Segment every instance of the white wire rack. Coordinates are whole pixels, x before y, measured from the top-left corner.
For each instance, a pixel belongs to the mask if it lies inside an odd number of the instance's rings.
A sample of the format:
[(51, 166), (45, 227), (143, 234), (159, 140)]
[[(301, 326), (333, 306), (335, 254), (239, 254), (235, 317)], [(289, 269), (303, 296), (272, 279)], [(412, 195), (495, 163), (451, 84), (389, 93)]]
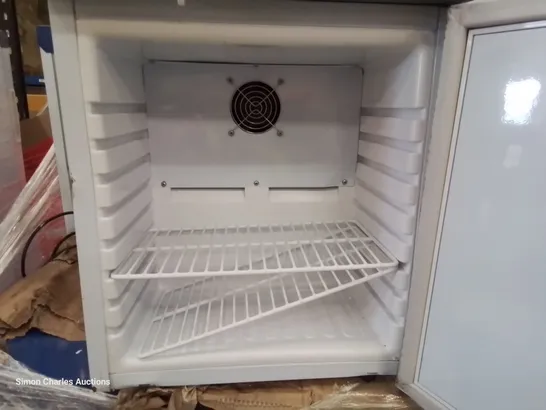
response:
[(110, 275), (115, 279), (142, 279), (186, 277), (204, 277), (249, 274), (264, 274), (329, 271), (362, 269), (385, 269), (395, 267), (398, 263), (394, 257), (369, 235), (365, 231), (357, 222), (349, 221), (267, 225), (241, 226), (213, 228), (169, 230), (152, 230), (144, 240), (143, 245), (134, 249), (127, 260)]
[(287, 273), (278, 275), (271, 275), (264, 279), (252, 281), (236, 287), (230, 286), (233, 278), (219, 277), (212, 277), (197, 280), (188, 285), (166, 291), (161, 296), (154, 313), (144, 341), (140, 349), (139, 357), (144, 358), (176, 348), (202, 339), (270, 316), (344, 290), (387, 274), (395, 268), (385, 269), (351, 270), (308, 272), (297, 275)]
[[(299, 341), (316, 342), (345, 341), (349, 342), (358, 340), (361, 346), (376, 341), (376, 336), (362, 312), (367, 304), (365, 298), (359, 298), (342, 291), (329, 296), (274, 315), (263, 320), (257, 320), (246, 326), (240, 326), (221, 333), (204, 338), (195, 343), (189, 343), (158, 354), (153, 357), (168, 357), (173, 354), (176, 356), (188, 354), (215, 353), (235, 349), (245, 349), (257, 345), (290, 343)], [(138, 355), (145, 337), (135, 339), (138, 346), (133, 354)], [(142, 336), (150, 329), (144, 326)], [(240, 278), (248, 281), (249, 277)], [(144, 324), (149, 326), (149, 321)]]

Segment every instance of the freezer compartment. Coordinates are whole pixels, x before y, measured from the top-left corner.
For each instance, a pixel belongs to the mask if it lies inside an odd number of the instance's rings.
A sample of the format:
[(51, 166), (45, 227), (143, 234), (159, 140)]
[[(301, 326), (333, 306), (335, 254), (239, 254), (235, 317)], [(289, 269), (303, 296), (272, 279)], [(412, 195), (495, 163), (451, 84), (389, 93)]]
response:
[[(395, 374), (397, 353), (383, 343), (375, 332), (369, 318), (374, 315), (372, 304), (363, 297), (364, 291), (361, 284), (346, 292), (336, 293), (254, 322), (251, 315), (267, 308), (264, 296), (256, 297), (256, 280), (250, 277), (222, 280), (218, 278), (177, 285), (175, 281), (152, 281), (141, 296), (141, 303), (147, 307), (130, 320), (129, 328), (133, 327), (130, 349), (114, 353), (120, 355), (112, 359), (114, 379), (122, 380), (124, 384), (137, 381), (140, 376), (168, 385), (176, 382), (165, 377), (172, 371), (180, 371), (177, 383), (199, 383), (199, 373), (207, 369), (218, 375), (217, 380), (213, 378), (206, 383), (221, 383), (224, 376), (222, 369), (241, 370), (243, 378), (246, 371), (257, 365), (281, 369), (313, 366), (329, 363), (333, 365), (329, 377), (333, 377), (344, 367), (355, 368), (353, 375), (366, 374), (367, 366), (362, 363), (369, 362), (369, 373)], [(203, 335), (204, 328), (215, 326), (221, 319), (228, 323), (233, 323), (243, 318), (243, 325), (232, 328), (227, 332), (181, 344), (174, 343), (166, 350), (168, 343), (192, 334)], [(284, 303), (284, 291), (290, 301), (298, 291), (287, 282), (281, 286), (276, 275), (274, 279), (258, 287), (264, 292), (271, 293), (271, 298), (282, 307)], [(318, 275), (291, 276), (297, 281), (299, 292), (310, 292), (309, 288), (322, 286)], [(195, 301), (190, 311), (179, 305), (182, 292), (191, 292), (193, 288)], [(273, 380), (277, 377), (274, 372), (268, 378)], [(356, 371), (357, 362), (360, 368)]]

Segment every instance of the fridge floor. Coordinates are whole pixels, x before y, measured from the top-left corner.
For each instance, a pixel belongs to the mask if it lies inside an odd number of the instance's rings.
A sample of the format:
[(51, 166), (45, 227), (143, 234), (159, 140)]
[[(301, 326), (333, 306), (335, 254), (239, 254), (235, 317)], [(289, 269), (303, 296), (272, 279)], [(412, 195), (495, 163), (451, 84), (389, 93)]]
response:
[[(200, 384), (200, 374), (211, 384), (211, 374), (215, 383), (251, 380), (265, 380), (362, 375), (373, 373), (386, 374), (395, 374), (397, 363), (396, 355), (379, 341), (362, 313), (365, 301), (350, 296), (343, 291), (268, 318), (249, 324), (147, 357), (140, 357), (144, 341), (149, 338), (150, 326), (154, 313), (150, 311), (143, 320), (130, 348), (120, 361), (112, 380), (118, 385), (149, 383), (151, 379), (157, 384)], [(172, 329), (180, 329), (183, 325), (183, 318), (176, 319), (168, 326)]]

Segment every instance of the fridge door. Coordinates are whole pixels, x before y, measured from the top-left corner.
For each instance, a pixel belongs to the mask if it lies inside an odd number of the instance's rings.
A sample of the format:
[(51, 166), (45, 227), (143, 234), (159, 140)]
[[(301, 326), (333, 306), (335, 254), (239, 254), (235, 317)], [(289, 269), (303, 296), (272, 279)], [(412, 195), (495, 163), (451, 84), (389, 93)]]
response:
[(546, 44), (546, 2), (498, 2), (461, 6), (450, 10), (443, 59), (418, 226), (412, 280), (404, 340), (398, 377), (399, 387), (426, 409), (545, 409), (546, 403), (543, 386), (546, 375), (546, 356), (542, 353), (546, 342), (546, 327), (543, 316), (546, 309), (546, 251), (546, 191), (543, 184), (546, 171), (546, 54), (538, 44)]

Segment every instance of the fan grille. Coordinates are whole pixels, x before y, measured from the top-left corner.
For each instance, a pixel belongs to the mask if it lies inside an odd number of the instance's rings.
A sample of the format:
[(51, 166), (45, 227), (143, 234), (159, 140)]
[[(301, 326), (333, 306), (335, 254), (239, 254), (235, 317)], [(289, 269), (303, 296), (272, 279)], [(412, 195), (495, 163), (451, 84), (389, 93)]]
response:
[(248, 133), (257, 134), (264, 133), (274, 127), (280, 115), (281, 109), (281, 103), (278, 94), (272, 87), (265, 83), (257, 81), (252, 81), (244, 84), (237, 89), (232, 97), (231, 106), (231, 115), (233, 120), (239, 128)]

